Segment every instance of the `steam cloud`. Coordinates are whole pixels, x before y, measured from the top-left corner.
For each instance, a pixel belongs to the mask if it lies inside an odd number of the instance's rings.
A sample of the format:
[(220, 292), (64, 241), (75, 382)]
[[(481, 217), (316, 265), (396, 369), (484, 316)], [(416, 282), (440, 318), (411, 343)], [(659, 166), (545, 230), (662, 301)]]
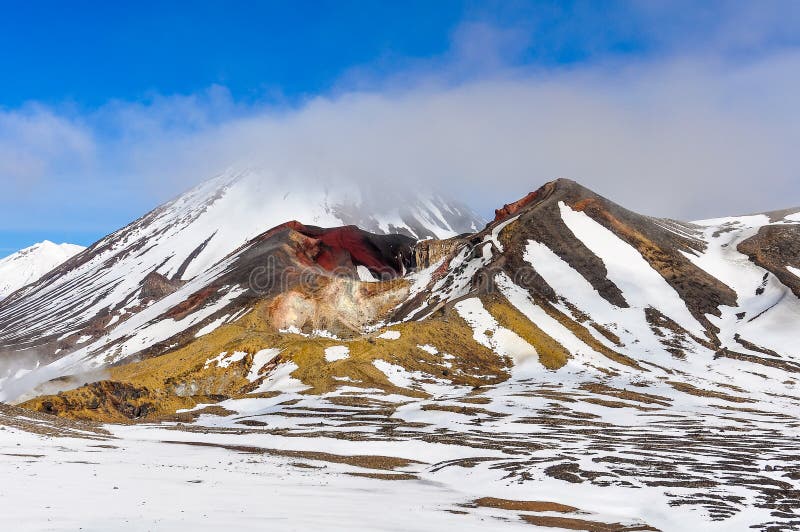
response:
[(109, 378), (109, 372), (103, 368), (76, 369), (68, 376), (62, 377), (58, 370), (44, 363), (50, 357), (44, 357), (32, 350), (13, 353), (6, 353), (0, 356), (0, 402), (22, 402), (32, 397), (40, 395), (52, 395), (88, 384)]

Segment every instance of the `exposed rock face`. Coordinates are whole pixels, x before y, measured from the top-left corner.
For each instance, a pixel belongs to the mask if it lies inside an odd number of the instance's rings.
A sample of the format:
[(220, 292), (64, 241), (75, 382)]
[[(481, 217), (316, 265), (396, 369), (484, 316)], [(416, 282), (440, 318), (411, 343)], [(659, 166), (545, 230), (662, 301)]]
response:
[(174, 292), (186, 283), (179, 280), (171, 280), (156, 272), (152, 272), (146, 276), (142, 283), (141, 298), (144, 302), (155, 301), (159, 300)]
[[(583, 212), (637, 250), (642, 256), (680, 295), (695, 318), (702, 322), (713, 337), (714, 327), (707, 319), (706, 314), (718, 315), (720, 305), (734, 305), (737, 297), (729, 287), (692, 263), (685, 254), (693, 255), (704, 249), (704, 243), (693, 235), (691, 226), (668, 220), (658, 220), (632, 212), (567, 179), (560, 179), (548, 183), (521, 199), (498, 210), (495, 222), (475, 235), (446, 242), (448, 251), (458, 247), (481, 247), (496, 225), (513, 220), (503, 231), (500, 239), (504, 248), (502, 254), (496, 253), (486, 268), (490, 270), (502, 269), (512, 277), (519, 277), (520, 284), (538, 296), (555, 303), (558, 295), (525, 258), (526, 247), (530, 241), (543, 243), (568, 265), (589, 282), (599, 295), (613, 305), (624, 308), (629, 306), (619, 286), (609, 279), (606, 266), (600, 257), (587, 247), (587, 243), (576, 237), (562, 220), (561, 212), (562, 204), (577, 212)], [(490, 276), (483, 280), (476, 276), (473, 286), (483, 286), (491, 280)], [(418, 260), (425, 260), (425, 246), (422, 242)]]
[(34, 400), (31, 406), (35, 409), (45, 413), (68, 416), (68, 412), (91, 410), (99, 413), (98, 417), (114, 420), (133, 419), (144, 417), (154, 408), (148, 397), (149, 393), (147, 389), (123, 383), (108, 381), (100, 381), (83, 386), (79, 393), (69, 397), (63, 394), (47, 397), (38, 401)]
[(538, 190), (529, 193), (524, 197), (510, 204), (506, 204), (502, 208), (495, 210), (495, 215), (494, 222), (498, 222), (515, 214), (521, 209), (535, 200), (536, 200), (540, 193)]
[(559, 203), (563, 203), (572, 209), (584, 213), (636, 249), (641, 255), (680, 295), (693, 315), (711, 329), (705, 314), (717, 315), (719, 305), (735, 305), (735, 295), (730, 288), (691, 262), (684, 254), (695, 254), (704, 248), (703, 241), (693, 237), (690, 229), (686, 227), (677, 232), (670, 221), (655, 219), (632, 212), (588, 190), (574, 182), (561, 179), (543, 187), (542, 200), (530, 204), (520, 216), (519, 223), (525, 225), (525, 231), (517, 234), (527, 234), (551, 247), (558, 255), (590, 281), (602, 296), (613, 304), (624, 306), (619, 288), (609, 281), (605, 266), (594, 253), (588, 250), (585, 243), (575, 238), (561, 219)]
[(417, 243), (414, 248), (416, 266), (419, 268), (426, 268), (455, 252), (462, 244), (463, 238), (454, 238), (445, 240), (424, 240)]
[[(445, 238), (481, 227), (483, 221), (463, 205), (409, 189), (395, 202), (370, 202), (358, 187), (317, 185), (279, 176), (259, 169), (249, 168), (244, 170), (230, 170), (200, 185), (95, 243), (88, 249), (47, 273), (41, 279), (0, 302), (0, 352), (27, 349), (53, 354), (59, 338), (75, 333), (80, 339), (82, 330), (99, 315), (115, 315), (109, 327), (117, 326), (142, 310), (131, 304), (138, 296), (146, 277), (155, 272), (171, 280), (189, 281), (196, 278), (267, 229), (292, 219), (328, 227), (355, 224), (374, 233), (403, 233), (414, 239), (425, 237)], [(155, 291), (163, 295), (169, 286), (163, 284)]]
[(365, 326), (375, 322), (377, 317), (384, 316), (393, 308), (404, 301), (408, 294), (408, 283), (363, 283), (340, 277), (316, 279), (313, 286), (297, 286), (277, 295), (271, 302), (268, 308), (268, 322), (277, 329), (285, 329), (292, 328), (308, 332), (322, 330), (329, 331), (338, 336), (347, 337), (360, 336)]
[(352, 268), (356, 266), (364, 266), (374, 274), (385, 279), (393, 278), (414, 267), (413, 238), (398, 234), (380, 235), (369, 233), (353, 226), (324, 229), (316, 226), (308, 226), (296, 221), (290, 221), (276, 227), (257, 237), (253, 241), (261, 241), (269, 238), (285, 229), (290, 229), (310, 239), (303, 244), (303, 257), (307, 258), (312, 264), (320, 267), (329, 272)]
[[(270, 299), (269, 321), (277, 328), (326, 329), (349, 335), (355, 333), (402, 301), (407, 293), (407, 282), (390, 282), (414, 266), (413, 239), (402, 235), (375, 235), (351, 226), (327, 229), (305, 225), (292, 221), (271, 229), (250, 242), (240, 253), (235, 265), (225, 277), (225, 283), (247, 285), (252, 289), (244, 296), (245, 306), (259, 299)], [(367, 268), (375, 278), (385, 282), (360, 283), (357, 267)]]
[(738, 244), (737, 249), (749, 257), (751, 261), (774, 274), (782, 283), (791, 288), (795, 295), (800, 297), (800, 278), (785, 267), (789, 266), (800, 269), (800, 225), (794, 224), (786, 225), (766, 225), (760, 228), (757, 234)]

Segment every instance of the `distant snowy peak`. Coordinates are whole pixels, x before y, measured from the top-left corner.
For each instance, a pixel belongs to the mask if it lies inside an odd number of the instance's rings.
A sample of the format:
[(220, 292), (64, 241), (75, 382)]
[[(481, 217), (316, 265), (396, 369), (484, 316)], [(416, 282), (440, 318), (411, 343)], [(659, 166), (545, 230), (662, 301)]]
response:
[(280, 175), (261, 169), (246, 169), (227, 172), (208, 180), (94, 244), (78, 257), (18, 293), (0, 309), (0, 346), (25, 344), (32, 347), (115, 316), (127, 318), (142, 309), (141, 292), (147, 280), (158, 274), (161, 283), (178, 285), (203, 275), (230, 254), (270, 229), (292, 220), (311, 226), (330, 227), (354, 225), (378, 234), (400, 233), (415, 239), (447, 238), (482, 228), (485, 222), (465, 206), (416, 190), (397, 189), (389, 191), (373, 184), (358, 185), (334, 180), (312, 180)]
[(85, 249), (81, 246), (67, 243), (58, 244), (45, 240), (45, 241), (19, 251), (5, 258), (0, 260), (0, 299), (4, 298), (15, 291), (39, 279), (54, 268)]

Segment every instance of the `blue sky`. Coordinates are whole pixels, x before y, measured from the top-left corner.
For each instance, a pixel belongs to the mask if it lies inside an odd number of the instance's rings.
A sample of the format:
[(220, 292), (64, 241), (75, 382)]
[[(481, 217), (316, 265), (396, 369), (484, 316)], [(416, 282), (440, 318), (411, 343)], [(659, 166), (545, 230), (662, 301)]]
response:
[(3, 85), (3, 104), (14, 107), (31, 100), (52, 104), (68, 102), (87, 107), (99, 106), (111, 99), (137, 100), (153, 91), (165, 94), (195, 92), (216, 83), (227, 86), (236, 98), (261, 98), (266, 93), (291, 95), (328, 90), (345, 69), (397, 53), (404, 56), (424, 56), (440, 52), (448, 46), (448, 29), (457, 24), (465, 8), (458, 3), (445, 0), (438, 2), (370, 2), (326, 1), (304, 2), (201, 1), (193, 2), (145, 1), (133, 3), (91, 1), (18, 3), (13, 7), (8, 6), (0, 24), (0, 45), (11, 52), (0, 57), (0, 69), (13, 73)]
[[(399, 167), (411, 183), (436, 183), (486, 212), (553, 177), (567, 175), (653, 214), (687, 217), (733, 212), (774, 208), (799, 203), (794, 148), (798, 141), (796, 93), (800, 60), (800, 4), (793, 2), (467, 2), (441, 1), (191, 2), (8, 2), (0, 21), (0, 180), (0, 256), (43, 239), (88, 244), (225, 166), (259, 153), (263, 163), (302, 172), (305, 147), (291, 139), (312, 138), (331, 171), (343, 171), (354, 158), (364, 158), (361, 179), (395, 179)], [(349, 148), (372, 141), (379, 130), (372, 156)], [(707, 184), (694, 195), (673, 191), (700, 182)], [(720, 196), (706, 212), (701, 201), (717, 190)], [(426, 153), (408, 165), (402, 153)], [(414, 147), (422, 130), (426, 133), (426, 147)], [(333, 134), (331, 124), (348, 126)]]

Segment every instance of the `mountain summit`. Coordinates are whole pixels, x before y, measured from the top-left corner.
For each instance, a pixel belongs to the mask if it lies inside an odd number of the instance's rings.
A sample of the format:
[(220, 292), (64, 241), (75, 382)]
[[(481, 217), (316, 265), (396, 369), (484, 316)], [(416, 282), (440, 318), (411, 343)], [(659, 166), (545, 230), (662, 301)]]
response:
[[(241, 319), (266, 332), (287, 330), (358, 338), (382, 323), (435, 322), (454, 313), (461, 317), (444, 328), (464, 320), (472, 326), (504, 323), (513, 345), (504, 345), (497, 335), (477, 343), (508, 357), (515, 351), (538, 357), (544, 366), (554, 370), (590, 352), (607, 359), (609, 372), (624, 366), (642, 371), (683, 371), (705, 380), (717, 375), (721, 382), (732, 377), (729, 366), (711, 361), (728, 358), (781, 369), (796, 368), (794, 334), (783, 325), (800, 312), (796, 256), (776, 252), (784, 241), (795, 242), (800, 219), (792, 212), (689, 223), (641, 216), (567, 179), (556, 180), (497, 210), (495, 220), (479, 231), (468, 210), (425, 199), (385, 215), (360, 206), (358, 218), (395, 235), (374, 234), (352, 226), (324, 228), (296, 221), (274, 224), (281, 217), (291, 216), (335, 226), (346, 203), (334, 203), (330, 195), (307, 204), (309, 195), (292, 200), (293, 190), (278, 199), (258, 192), (265, 184), (256, 174), (246, 173), (214, 179), (104, 239), (0, 305), (0, 346), (8, 352), (36, 352), (38, 370), (25, 378), (40, 381), (191, 347), (197, 339)], [(466, 307), (483, 317), (476, 323), (465, 314)], [(430, 232), (447, 238), (419, 239)], [(474, 231), (458, 235), (466, 222)], [(765, 390), (775, 385), (769, 382), (755, 387)]]
[(7, 257), (0, 260), (0, 299), (5, 298), (15, 291), (36, 281), (49, 271), (85, 249), (81, 246), (65, 243), (58, 245), (46, 240), (42, 242), (21, 250)]
[[(326, 446), (347, 446), (362, 465), (395, 460), (366, 454), (408, 448), (400, 478), (462, 483), (464, 467), (477, 476), (476, 495), (493, 483), (540, 486), (561, 504), (478, 498), (471, 507), (558, 508), (564, 518), (525, 512), (523, 518), (533, 524), (615, 530), (679, 529), (685, 505), (702, 511), (705, 521), (787, 531), (797, 520), (797, 414), (800, 356), (796, 324), (800, 318), (800, 213), (795, 210), (684, 223), (641, 215), (564, 178), (550, 182), (497, 209), (494, 220), (482, 228), (476, 219), (463, 225), (466, 209), (424, 199), (387, 210), (344, 210), (345, 201), (318, 189), (298, 197), (295, 190), (276, 198), (250, 173), (212, 180), (108, 237), (0, 303), (0, 400), (71, 420), (164, 422), (140, 430), (171, 432), (143, 438), (212, 447), (246, 433), (247, 446), (225, 446), (260, 454), (280, 438), (324, 441), (326, 452), (304, 455), (346, 461)], [(637, 513), (617, 522), (597, 495), (634, 500)]]
[[(36, 268), (23, 267), (17, 271), (31, 276), (24, 284), (33, 282), (0, 305), (0, 352), (36, 352), (36, 364), (51, 362), (92, 338), (104, 335), (153, 303), (155, 294), (165, 295), (193, 280), (199, 283), (215, 264), (265, 231), (289, 220), (329, 227), (356, 224), (377, 234), (401, 234), (411, 239), (445, 238), (480, 229), (485, 223), (466, 206), (432, 195), (410, 192), (397, 193), (392, 197), (377, 198), (374, 192), (367, 196), (358, 186), (276, 178), (262, 170), (228, 171), (207, 181), (94, 244), (83, 253), (50, 272), (54, 264), (40, 272), (49, 272), (40, 279)], [(37, 250), (23, 253), (15, 262), (20, 264)], [(135, 350), (147, 348), (147, 342)]]

